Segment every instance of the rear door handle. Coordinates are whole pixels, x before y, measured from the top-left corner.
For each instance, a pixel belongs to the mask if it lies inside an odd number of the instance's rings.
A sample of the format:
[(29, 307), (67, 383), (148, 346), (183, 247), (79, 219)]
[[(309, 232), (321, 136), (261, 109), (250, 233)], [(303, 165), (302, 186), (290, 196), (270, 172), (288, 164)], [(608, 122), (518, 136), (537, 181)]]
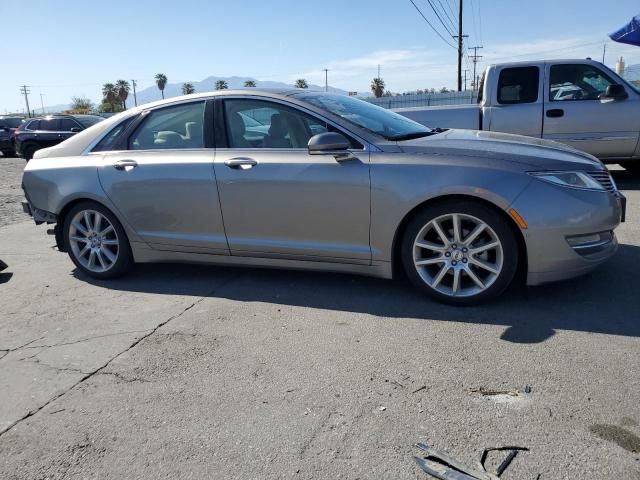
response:
[(560, 109), (551, 109), (546, 112), (546, 116), (550, 118), (559, 118), (564, 116), (564, 110)]
[(224, 164), (230, 168), (236, 169), (240, 169), (244, 170), (249, 169), (257, 165), (258, 163), (257, 161), (251, 158), (243, 157), (236, 157), (238, 158), (233, 158), (225, 161)]
[(117, 170), (128, 170), (127, 166), (130, 169), (138, 166), (138, 164), (136, 161), (128, 159), (123, 159), (125, 160), (120, 160), (116, 161), (113, 165)]

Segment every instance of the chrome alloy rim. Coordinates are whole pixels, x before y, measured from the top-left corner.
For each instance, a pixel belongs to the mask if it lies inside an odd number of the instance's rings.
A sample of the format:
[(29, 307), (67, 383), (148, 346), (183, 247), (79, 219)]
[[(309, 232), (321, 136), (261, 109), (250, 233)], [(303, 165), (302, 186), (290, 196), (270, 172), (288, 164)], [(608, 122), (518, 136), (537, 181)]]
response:
[(424, 282), (439, 293), (454, 297), (466, 297), (476, 295), (488, 289), (499, 276), (503, 265), (503, 247), (495, 231), (483, 221), (470, 215), (459, 213), (453, 213), (440, 216), (432, 220), (423, 227), (415, 238), (413, 249), (413, 257), (415, 268)]
[(82, 266), (93, 272), (105, 272), (111, 269), (117, 260), (119, 252), (119, 241), (118, 236), (112, 224), (104, 215), (94, 210), (84, 210), (77, 213), (73, 218), (70, 224), (69, 231), (70, 246), (75, 257)]

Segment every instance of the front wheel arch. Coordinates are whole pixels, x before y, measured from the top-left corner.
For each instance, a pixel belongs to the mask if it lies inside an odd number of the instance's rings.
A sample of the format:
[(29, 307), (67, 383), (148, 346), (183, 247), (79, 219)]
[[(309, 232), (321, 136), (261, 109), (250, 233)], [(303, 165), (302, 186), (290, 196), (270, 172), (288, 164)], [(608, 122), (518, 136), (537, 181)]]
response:
[(401, 257), (401, 242), (407, 227), (412, 219), (422, 210), (429, 206), (446, 201), (457, 200), (461, 200), (474, 202), (482, 204), (492, 209), (506, 219), (514, 234), (518, 248), (518, 268), (515, 278), (517, 282), (524, 282), (528, 269), (528, 261), (526, 244), (523, 233), (513, 218), (502, 209), (496, 205), (484, 199), (470, 195), (456, 194), (451, 194), (429, 199), (417, 205), (405, 215), (396, 230), (392, 245), (392, 270), (394, 279), (404, 275)]

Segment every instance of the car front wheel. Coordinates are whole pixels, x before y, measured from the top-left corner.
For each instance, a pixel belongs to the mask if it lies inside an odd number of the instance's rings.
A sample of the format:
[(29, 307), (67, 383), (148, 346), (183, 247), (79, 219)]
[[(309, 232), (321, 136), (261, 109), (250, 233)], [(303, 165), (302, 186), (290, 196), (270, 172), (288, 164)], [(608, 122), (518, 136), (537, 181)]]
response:
[(405, 232), (401, 247), (403, 266), (411, 282), (421, 291), (445, 303), (464, 305), (476, 304), (490, 300), (501, 294), (513, 280), (518, 264), (518, 248), (514, 233), (507, 221), (495, 210), (480, 203), (462, 200), (454, 200), (431, 205), (419, 212), (410, 222)]
[(106, 208), (94, 202), (83, 202), (74, 206), (65, 217), (64, 228), (64, 239), (69, 256), (76, 266), (84, 273), (92, 277), (100, 279), (114, 278), (123, 274), (130, 269), (133, 262), (130, 248), (125, 231), (115, 216)]

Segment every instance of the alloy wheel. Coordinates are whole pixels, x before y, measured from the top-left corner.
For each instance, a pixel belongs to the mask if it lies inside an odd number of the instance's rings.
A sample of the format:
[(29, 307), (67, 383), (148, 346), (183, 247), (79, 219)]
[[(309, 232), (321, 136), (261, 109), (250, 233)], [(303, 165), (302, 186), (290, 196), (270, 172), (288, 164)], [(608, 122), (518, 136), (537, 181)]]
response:
[(115, 228), (106, 216), (96, 210), (80, 210), (72, 219), (69, 225), (69, 243), (74, 256), (83, 267), (93, 272), (101, 273), (109, 271), (117, 261), (120, 249), (120, 242)]
[(419, 232), (414, 241), (413, 248), (413, 260), (417, 273), (427, 285), (441, 294), (452, 297), (467, 297), (476, 295), (488, 289), (496, 280), (502, 270), (504, 258), (503, 246), (496, 232), (485, 222), (471, 215), (460, 213), (453, 213), (440, 216), (429, 221)]

